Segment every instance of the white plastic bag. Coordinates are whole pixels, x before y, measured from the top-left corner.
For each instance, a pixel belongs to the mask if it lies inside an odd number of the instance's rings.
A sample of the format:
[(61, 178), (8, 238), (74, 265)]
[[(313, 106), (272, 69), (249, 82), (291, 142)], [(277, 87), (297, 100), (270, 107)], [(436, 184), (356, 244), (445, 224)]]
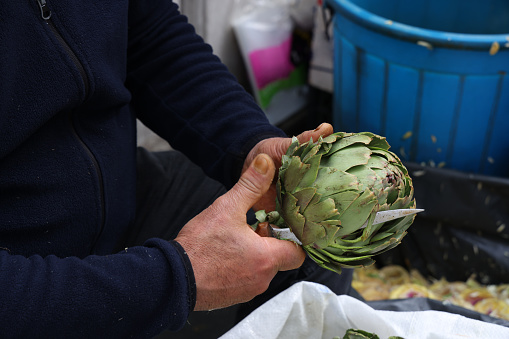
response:
[(291, 48), (294, 25), (290, 13), (293, 0), (236, 0), (232, 23), (234, 32), (238, 42), (247, 70), (249, 78), (256, 100), (266, 113), (271, 123), (276, 124), (280, 122), (303, 107), (307, 101), (306, 69), (293, 64), (291, 60)]
[(319, 284), (307, 282), (301, 282), (284, 291), (257, 309), (228, 332), (220, 339), (235, 339), (239, 338), (262, 339), (281, 338), (301, 339), (316, 338), (331, 339), (336, 336), (342, 337), (348, 329), (353, 328), (375, 333), (382, 339), (392, 336), (415, 339), (441, 339), (445, 338), (472, 339), (478, 339), (509, 338), (509, 328), (468, 318), (455, 314), (437, 311), (401, 312), (376, 310), (356, 299), (345, 295), (337, 296), (325, 286)]

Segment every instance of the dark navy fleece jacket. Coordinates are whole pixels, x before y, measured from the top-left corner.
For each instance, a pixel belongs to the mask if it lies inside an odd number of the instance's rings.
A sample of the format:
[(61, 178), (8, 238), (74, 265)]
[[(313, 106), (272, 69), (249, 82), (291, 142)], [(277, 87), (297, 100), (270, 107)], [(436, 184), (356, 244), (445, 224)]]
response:
[(136, 117), (203, 168), (212, 177), (230, 186), (236, 181), (245, 155), (255, 143), (264, 138), (284, 135), (281, 131), (270, 125), (261, 111), (193, 30), (170, 0), (25, 0), (21, 1), (3, 1), (0, 10), (0, 337), (108, 337), (151, 337), (166, 328), (176, 330), (182, 327), (194, 305), (195, 290), (192, 269), (184, 251), (177, 243), (159, 239), (149, 239), (144, 245), (113, 253), (117, 241), (133, 222), (135, 207), (135, 179)]

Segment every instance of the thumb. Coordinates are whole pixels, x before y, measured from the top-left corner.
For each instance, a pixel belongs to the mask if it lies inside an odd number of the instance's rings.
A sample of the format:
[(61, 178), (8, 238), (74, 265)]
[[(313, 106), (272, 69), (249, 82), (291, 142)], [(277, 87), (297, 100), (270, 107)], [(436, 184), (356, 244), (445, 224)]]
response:
[(295, 269), (302, 265), (306, 257), (306, 255), (302, 247), (291, 241), (275, 239), (276, 238), (267, 237), (262, 239), (267, 242), (268, 254), (276, 261), (276, 265), (279, 271), (285, 271)]
[(261, 153), (251, 163), (248, 169), (244, 171), (238, 182), (234, 185), (232, 189), (225, 194), (225, 198), (236, 203), (239, 211), (245, 214), (267, 191), (271, 184), (275, 174), (275, 166), (273, 160), (266, 154)]

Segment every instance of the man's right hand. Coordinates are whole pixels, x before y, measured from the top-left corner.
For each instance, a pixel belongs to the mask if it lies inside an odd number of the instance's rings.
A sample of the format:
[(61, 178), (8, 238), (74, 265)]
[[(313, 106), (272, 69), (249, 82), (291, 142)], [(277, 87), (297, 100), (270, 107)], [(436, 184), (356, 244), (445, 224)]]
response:
[(207, 310), (225, 307), (250, 300), (266, 290), (270, 282), (277, 272), (299, 268), (305, 258), (305, 253), (301, 247), (292, 242), (257, 235), (246, 222), (246, 213), (262, 196), (268, 189), (274, 177), (275, 169), (274, 163), (268, 155), (260, 154), (255, 158), (234, 187), (218, 199), (209, 207), (186, 224), (176, 238), (188, 254), (194, 271), (197, 291), (197, 299), (195, 310)]

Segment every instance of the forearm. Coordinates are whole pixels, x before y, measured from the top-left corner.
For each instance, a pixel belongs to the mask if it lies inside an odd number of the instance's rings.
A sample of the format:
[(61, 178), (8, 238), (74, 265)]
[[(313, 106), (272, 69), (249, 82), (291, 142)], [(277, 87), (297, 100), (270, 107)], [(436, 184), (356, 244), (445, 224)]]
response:
[(133, 101), (138, 117), (149, 127), (170, 142), (173, 147), (182, 151), (196, 163), (203, 167), (210, 175), (228, 186), (232, 185), (238, 178), (243, 160), (252, 147), (259, 141), (265, 138), (285, 135), (282, 131), (270, 125), (265, 116), (252, 97), (237, 82), (220, 61), (186, 21), (169, 2), (154, 2), (152, 9), (147, 5), (139, 6), (136, 13), (146, 12), (145, 16), (137, 14), (138, 20), (131, 25), (129, 43), (129, 70), (127, 83), (133, 94)]
[(32, 256), (28, 258), (18, 255), (12, 255), (4, 250), (0, 252), (0, 265), (2, 273), (0, 277), (0, 325), (4, 337), (106, 337), (110, 338), (141, 337), (151, 337), (166, 328), (178, 329), (184, 325), (190, 310), (194, 307), (188, 285), (193, 279), (188, 280), (185, 265), (177, 248), (171, 244), (164, 244), (162, 240), (150, 240), (145, 247), (134, 247), (110, 256), (91, 256), (81, 259), (74, 257), (65, 258)]

